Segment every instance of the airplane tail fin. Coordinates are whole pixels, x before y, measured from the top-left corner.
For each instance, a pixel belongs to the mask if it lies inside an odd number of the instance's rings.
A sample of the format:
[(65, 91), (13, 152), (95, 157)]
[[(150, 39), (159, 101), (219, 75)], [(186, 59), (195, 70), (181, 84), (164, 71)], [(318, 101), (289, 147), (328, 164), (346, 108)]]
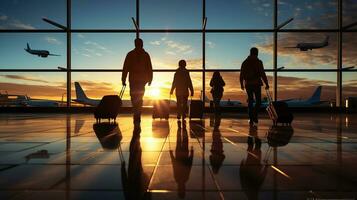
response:
[(321, 97), (322, 86), (318, 86), (311, 97), (308, 99), (308, 101), (313, 103), (315, 102), (319, 102)]
[(29, 43), (27, 43), (27, 50), (31, 50)]
[(76, 99), (79, 100), (83, 100), (88, 99), (79, 82), (75, 82), (75, 83)]

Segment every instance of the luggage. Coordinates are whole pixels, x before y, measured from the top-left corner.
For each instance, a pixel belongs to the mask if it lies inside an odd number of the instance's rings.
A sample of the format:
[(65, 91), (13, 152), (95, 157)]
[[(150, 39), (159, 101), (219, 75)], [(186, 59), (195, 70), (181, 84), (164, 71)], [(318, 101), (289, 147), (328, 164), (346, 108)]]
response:
[(94, 114), (94, 116), (98, 122), (99, 121), (102, 119), (108, 119), (110, 122), (110, 119), (113, 119), (115, 121), (118, 114), (122, 105), (122, 101), (121, 99), (123, 95), (125, 88), (125, 86), (123, 86), (119, 95), (107, 95), (102, 98), (99, 104), (96, 108)]
[(192, 98), (190, 103), (189, 110), (189, 119), (196, 118), (202, 119), (203, 117), (204, 105), (203, 101), (199, 100), (192, 100)]
[(269, 116), (272, 120), (274, 125), (276, 125), (279, 123), (290, 125), (292, 123), (293, 119), (293, 115), (289, 109), (289, 108), (286, 102), (278, 101), (273, 101), (271, 96), (269, 90), (266, 90), (269, 103), (269, 104), (266, 109), (269, 115)]
[(117, 149), (120, 144), (121, 139), (122, 141), (122, 135), (117, 123), (113, 123), (108, 122), (104, 123), (97, 123), (93, 124), (93, 129), (97, 137), (101, 144), (103, 149)]
[(268, 131), (267, 137), (268, 145), (271, 147), (281, 147), (287, 145), (290, 141), (294, 133), (294, 129), (290, 126), (272, 126)]
[(156, 102), (155, 100), (153, 107), (153, 111), (152, 115), (153, 119), (160, 118), (160, 119), (164, 119), (168, 120), (170, 111), (170, 100), (157, 100)]
[(273, 149), (274, 148), (286, 146), (291, 140), (292, 137), (294, 133), (294, 129), (290, 126), (273, 126), (268, 130), (267, 134), (267, 138), (268, 148), (265, 156), (264, 157), (264, 162), (267, 164), (271, 153)]

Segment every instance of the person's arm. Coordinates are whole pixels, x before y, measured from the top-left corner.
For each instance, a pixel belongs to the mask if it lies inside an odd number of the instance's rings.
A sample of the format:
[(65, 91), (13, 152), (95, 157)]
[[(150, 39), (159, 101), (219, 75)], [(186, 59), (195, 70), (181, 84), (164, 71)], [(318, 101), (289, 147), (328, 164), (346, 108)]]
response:
[(244, 90), (244, 83), (245, 69), (245, 63), (243, 62), (241, 66), (240, 79), (240, 81), (241, 89)]
[(225, 82), (221, 76), (222, 86), (223, 88), (225, 86)]
[(153, 77), (153, 73), (151, 59), (149, 54), (147, 53), (148, 60), (148, 64), (149, 76), (149, 85), (150, 87)]
[(190, 77), (189, 72), (188, 73), (189, 87), (191, 94), (192, 97), (194, 95), (194, 91), (192, 81)]
[(176, 72), (174, 75), (173, 83), (172, 81), (172, 86), (170, 92), (171, 96), (172, 95), (174, 90), (175, 90), (176, 86)]
[(126, 79), (129, 69), (130, 62), (129, 53), (128, 53), (126, 57), (123, 65), (122, 80), (122, 84), (123, 86), (126, 85)]
[(210, 81), (210, 86), (213, 87), (214, 85), (214, 81), (213, 76)]
[(269, 85), (267, 77), (265, 72), (264, 69), (263, 63), (260, 61), (260, 70), (261, 76), (264, 82), (266, 87), (264, 88), (269, 89)]

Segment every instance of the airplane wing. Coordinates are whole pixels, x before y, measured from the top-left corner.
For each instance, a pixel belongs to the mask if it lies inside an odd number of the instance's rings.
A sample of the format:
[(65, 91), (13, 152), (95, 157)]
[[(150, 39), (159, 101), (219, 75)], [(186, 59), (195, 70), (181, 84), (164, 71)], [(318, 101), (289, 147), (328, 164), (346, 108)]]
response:
[(47, 54), (50, 56), (60, 56), (62, 55), (52, 54)]

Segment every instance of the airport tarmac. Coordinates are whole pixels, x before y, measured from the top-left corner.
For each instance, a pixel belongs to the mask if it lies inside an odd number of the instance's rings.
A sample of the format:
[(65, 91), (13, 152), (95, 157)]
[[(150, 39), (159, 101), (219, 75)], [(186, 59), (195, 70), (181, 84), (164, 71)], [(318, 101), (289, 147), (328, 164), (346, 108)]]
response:
[(151, 115), (143, 114), (141, 125), (134, 127), (131, 115), (122, 113), (117, 120), (118, 126), (106, 123), (96, 124), (92, 114), (17, 114), (0, 114), (0, 199), (52, 199), (162, 199), (332, 199), (355, 199), (357, 195), (357, 131), (356, 115), (303, 113), (296, 114), (292, 127), (271, 127), (272, 123), (264, 114), (257, 127), (250, 127), (245, 114), (216, 117), (207, 114), (202, 121), (187, 121), (178, 123), (173, 114), (169, 120), (152, 120)]

